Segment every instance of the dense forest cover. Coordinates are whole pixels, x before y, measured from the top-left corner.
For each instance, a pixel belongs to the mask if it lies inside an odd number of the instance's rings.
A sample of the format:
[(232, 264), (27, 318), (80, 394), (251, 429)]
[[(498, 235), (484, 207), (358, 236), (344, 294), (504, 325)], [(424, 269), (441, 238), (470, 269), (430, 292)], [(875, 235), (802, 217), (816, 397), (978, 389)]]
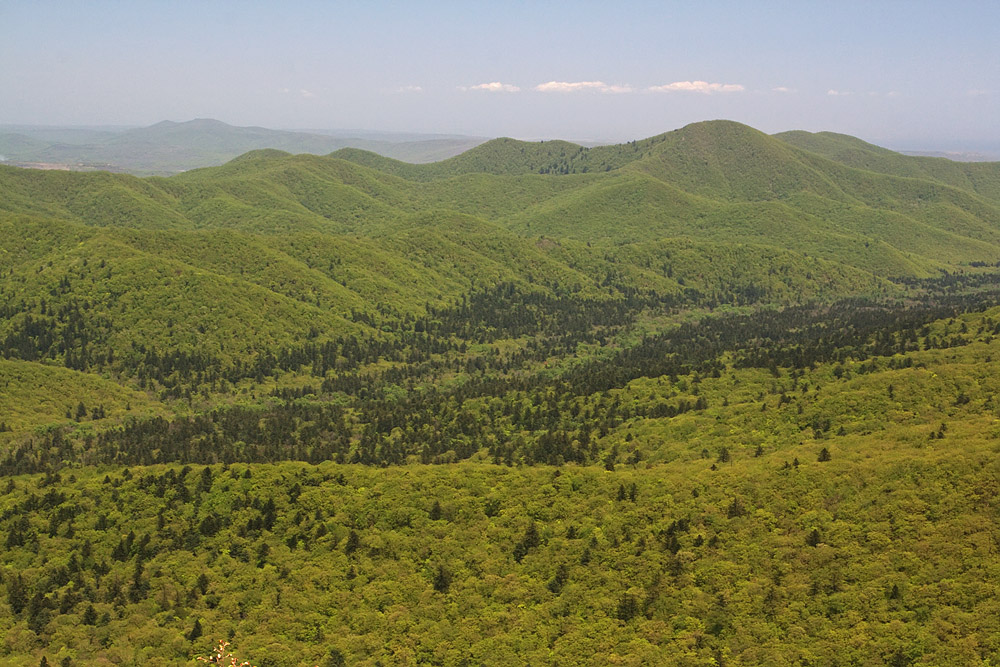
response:
[(934, 665), (1000, 662), (997, 557), (1000, 472), (1000, 166), (904, 157), (838, 134), (766, 136), (736, 123), (712, 122), (612, 148), (497, 140), (440, 163), (409, 166), (355, 150), (322, 157), (263, 151), (170, 179), (0, 170), (0, 660), (13, 664), (186, 664), (224, 640), (255, 665), (428, 664)]

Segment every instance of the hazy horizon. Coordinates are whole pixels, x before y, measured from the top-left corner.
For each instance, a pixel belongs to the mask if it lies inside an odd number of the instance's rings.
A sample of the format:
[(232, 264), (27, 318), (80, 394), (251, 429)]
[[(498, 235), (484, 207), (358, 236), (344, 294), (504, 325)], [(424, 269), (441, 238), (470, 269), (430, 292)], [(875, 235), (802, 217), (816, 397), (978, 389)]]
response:
[(770, 133), (793, 129), (840, 132), (897, 150), (1000, 151), (1000, 131), (993, 121), (1000, 109), (1000, 50), (994, 38), (1000, 7), (989, 2), (843, 3), (826, 6), (774, 2), (758, 3), (722, 2), (703, 7), (632, 3), (612, 7), (589, 3), (526, 3), (498, 6), (440, 2), (414, 6), (391, 3), (298, 3), (280, 7), (257, 3), (31, 3), (0, 4), (0, 125), (144, 127), (163, 120), (217, 119), (232, 125), (284, 129), (414, 133), (616, 142), (651, 136), (702, 120), (728, 118)]

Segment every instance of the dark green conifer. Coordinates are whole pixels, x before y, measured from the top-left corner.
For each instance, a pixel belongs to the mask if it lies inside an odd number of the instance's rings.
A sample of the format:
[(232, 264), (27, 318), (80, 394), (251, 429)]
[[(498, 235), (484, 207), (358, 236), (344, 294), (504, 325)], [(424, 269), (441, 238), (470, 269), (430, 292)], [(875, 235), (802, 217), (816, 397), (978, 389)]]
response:
[(199, 638), (203, 635), (203, 631), (200, 619), (196, 618), (194, 624), (192, 628), (187, 635), (188, 640), (193, 642)]

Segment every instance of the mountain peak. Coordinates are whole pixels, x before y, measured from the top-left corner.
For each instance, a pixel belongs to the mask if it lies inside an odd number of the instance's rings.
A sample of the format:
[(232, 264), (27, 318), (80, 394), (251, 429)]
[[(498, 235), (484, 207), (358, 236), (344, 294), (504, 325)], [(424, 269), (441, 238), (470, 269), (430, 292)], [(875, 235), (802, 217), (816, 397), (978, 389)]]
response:
[(207, 118), (197, 118), (179, 124), (184, 126), (208, 129), (227, 128), (232, 126), (219, 120)]

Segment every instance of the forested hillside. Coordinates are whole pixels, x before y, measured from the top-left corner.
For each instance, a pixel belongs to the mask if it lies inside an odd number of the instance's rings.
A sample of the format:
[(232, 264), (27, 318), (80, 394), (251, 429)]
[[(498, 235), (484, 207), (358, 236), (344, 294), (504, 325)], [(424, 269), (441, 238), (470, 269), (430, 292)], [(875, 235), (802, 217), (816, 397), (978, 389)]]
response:
[(162, 178), (0, 169), (0, 589), (0, 664), (185, 664), (226, 638), (254, 665), (429, 664), (936, 665), (998, 662), (996, 562), (1000, 431), (1000, 164), (960, 164), (896, 154), (842, 135), (789, 133), (771, 137), (736, 123), (712, 121), (617, 147), (495, 140), (434, 165), (409, 165), (352, 149), (321, 156), (255, 150), (219, 167)]

